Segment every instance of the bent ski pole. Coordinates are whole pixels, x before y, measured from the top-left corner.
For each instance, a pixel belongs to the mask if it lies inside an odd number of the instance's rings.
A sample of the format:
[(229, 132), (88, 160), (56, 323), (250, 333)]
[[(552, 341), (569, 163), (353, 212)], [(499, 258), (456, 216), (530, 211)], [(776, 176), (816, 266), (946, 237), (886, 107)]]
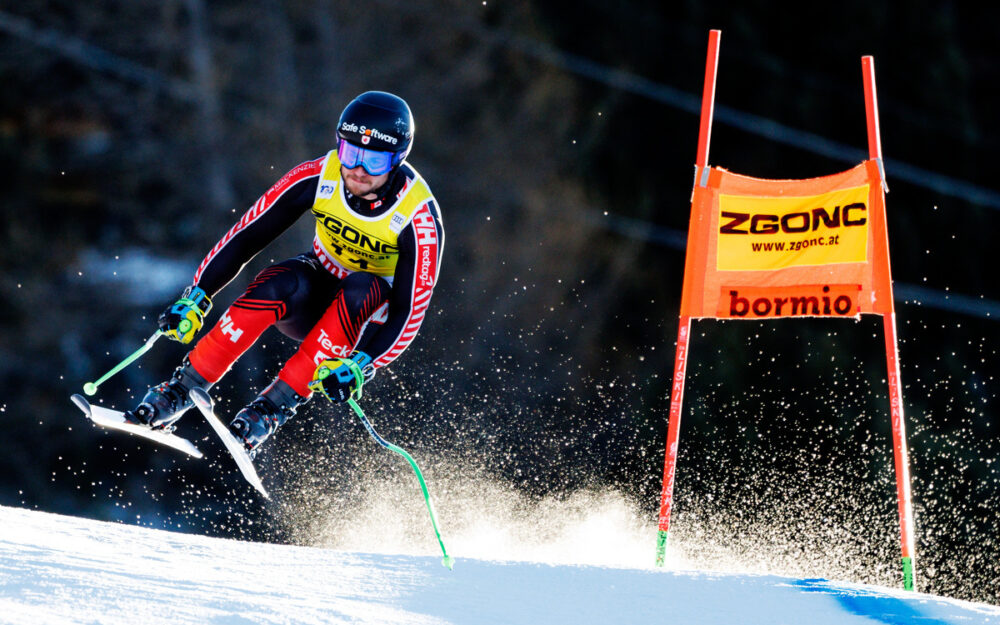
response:
[(84, 384), (83, 389), (87, 395), (95, 395), (98, 386), (130, 364), (148, 351), (164, 333), (158, 330), (147, 339), (144, 345), (127, 357), (121, 362), (97, 380), (93, 382), (88, 382)]
[(346, 400), (362, 422), (366, 429), (381, 446), (402, 456), (408, 461), (419, 481), (433, 528), (443, 554), (442, 564), (452, 570), (454, 563), (454, 558), (448, 555), (440, 533), (426, 483), (416, 462), (405, 450), (383, 439), (375, 430), (356, 401), (353, 396)]

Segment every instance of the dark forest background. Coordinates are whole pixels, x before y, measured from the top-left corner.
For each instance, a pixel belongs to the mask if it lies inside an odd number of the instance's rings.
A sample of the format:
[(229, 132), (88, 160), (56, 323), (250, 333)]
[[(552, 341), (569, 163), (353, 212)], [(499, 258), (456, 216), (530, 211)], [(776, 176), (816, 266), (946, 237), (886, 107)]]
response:
[[(198, 462), (90, 427), (67, 399), (139, 346), (155, 329), (155, 317), (189, 282), (200, 259), (250, 204), (289, 168), (330, 150), (340, 109), (358, 92), (383, 88), (409, 100), (418, 126), (411, 161), (427, 178), (442, 208), (448, 238), (440, 282), (420, 336), (403, 357), (366, 387), (365, 405), (383, 434), (422, 459), (443, 515), (460, 516), (450, 485), (466, 475), (504, 485), (530, 501), (612, 490), (628, 498), (650, 526), (656, 518), (708, 29), (723, 31), (710, 163), (758, 177), (807, 178), (846, 169), (867, 156), (860, 58), (874, 55), (889, 187), (887, 204), (918, 534), (919, 587), (930, 592), (999, 604), (997, 349), (1000, 297), (990, 255), (1000, 225), (997, 9), (970, 3), (846, 1), (787, 11), (771, 3), (422, 1), (320, 2), (165, 0), (150, 2), (26, 0), (0, 9), (0, 472), (0, 504), (245, 539), (309, 543), (309, 523), (346, 513), (371, 473), (406, 476), (407, 467), (383, 456), (345, 409), (314, 402), (278, 435), (258, 463), (276, 498), (266, 505), (247, 492), (201, 422), (189, 416), (181, 427), (217, 460)], [(670, 541), (706, 564), (767, 556), (782, 570), (898, 586), (898, 539), (881, 321), (695, 322)], [(233, 413), (268, 382), (295, 346), (271, 330), (217, 388), (221, 410)], [(176, 367), (186, 348), (164, 342), (101, 388), (98, 401), (125, 408)], [(211, 324), (261, 267), (308, 249), (312, 225), (305, 218), (256, 259), (218, 298)]]

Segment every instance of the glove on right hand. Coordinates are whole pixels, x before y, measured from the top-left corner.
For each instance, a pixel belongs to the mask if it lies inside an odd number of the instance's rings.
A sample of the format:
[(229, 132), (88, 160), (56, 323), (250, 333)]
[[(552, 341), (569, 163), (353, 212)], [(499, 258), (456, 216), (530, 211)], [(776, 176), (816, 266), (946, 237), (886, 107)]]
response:
[(184, 292), (181, 298), (162, 312), (158, 319), (159, 330), (170, 339), (186, 344), (190, 343), (203, 324), (204, 317), (211, 309), (212, 303), (205, 291), (196, 286), (189, 286)]

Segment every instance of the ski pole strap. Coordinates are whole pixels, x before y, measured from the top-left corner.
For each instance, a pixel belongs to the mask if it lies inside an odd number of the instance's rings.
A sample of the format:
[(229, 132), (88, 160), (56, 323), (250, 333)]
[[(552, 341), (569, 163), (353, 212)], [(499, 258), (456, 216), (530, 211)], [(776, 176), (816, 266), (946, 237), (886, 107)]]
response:
[(212, 307), (212, 302), (205, 291), (199, 287), (195, 286), (188, 286), (183, 293), (181, 298), (173, 305), (172, 312), (184, 318), (180, 322), (178, 326), (178, 330), (181, 335), (187, 334), (191, 330), (193, 322), (187, 316), (188, 311), (194, 310), (199, 320), (199, 329), (200, 327), (200, 320), (209, 313)]
[[(354, 359), (341, 358), (340, 360), (348, 367), (355, 380), (356, 387), (351, 393), (351, 397), (349, 401), (362, 398), (362, 388), (365, 381), (365, 377), (361, 367)], [(361, 409), (356, 408), (356, 411)]]
[(212, 301), (204, 290), (197, 286), (188, 286), (183, 293), (182, 297), (179, 301), (199, 310), (202, 316), (208, 315), (212, 307)]
[(442, 565), (449, 569), (453, 568), (454, 558), (447, 553), (436, 519), (435, 514), (426, 483), (416, 462), (408, 452), (382, 438), (375, 430), (353, 397), (346, 400), (357, 415), (367, 430), (379, 445), (402, 456), (407, 460), (414, 472), (420, 485), (433, 529), (443, 555)]

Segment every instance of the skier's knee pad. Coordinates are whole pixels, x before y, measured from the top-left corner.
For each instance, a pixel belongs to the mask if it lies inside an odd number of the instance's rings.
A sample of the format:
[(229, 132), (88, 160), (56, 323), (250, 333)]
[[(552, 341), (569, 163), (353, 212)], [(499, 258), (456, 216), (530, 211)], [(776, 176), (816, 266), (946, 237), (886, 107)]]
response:
[(367, 320), (381, 304), (387, 300), (391, 289), (387, 281), (383, 278), (367, 272), (355, 272), (344, 278), (340, 284), (340, 289), (343, 295), (344, 302), (351, 316), (356, 319)]
[(299, 273), (301, 264), (294, 260), (289, 260), (269, 267), (260, 272), (247, 288), (245, 292), (239, 299), (248, 300), (291, 303), (300, 287)]

